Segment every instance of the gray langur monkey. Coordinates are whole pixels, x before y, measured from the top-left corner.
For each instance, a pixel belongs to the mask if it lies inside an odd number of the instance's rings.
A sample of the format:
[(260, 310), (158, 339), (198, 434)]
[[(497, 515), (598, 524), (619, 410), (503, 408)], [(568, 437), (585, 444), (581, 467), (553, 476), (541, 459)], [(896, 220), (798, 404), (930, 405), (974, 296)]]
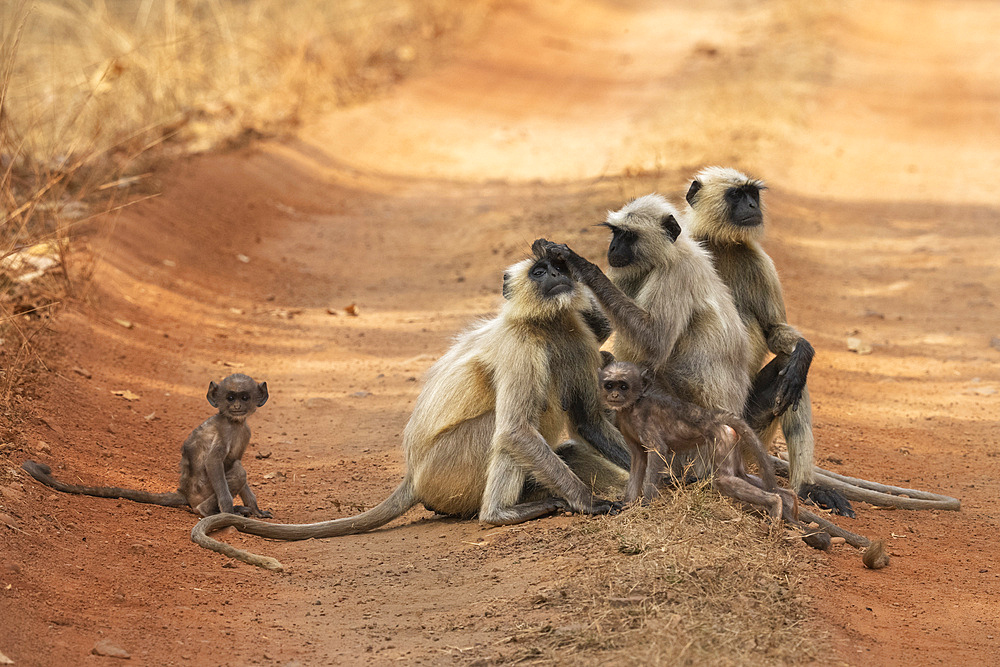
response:
[[(720, 410), (708, 410), (665, 393), (653, 386), (651, 373), (629, 362), (611, 362), (600, 371), (603, 404), (617, 413), (617, 424), (630, 448), (632, 462), (625, 502), (648, 501), (658, 495), (656, 480), (664, 466), (674, 455), (699, 446), (710, 446), (714, 454), (712, 484), (721, 494), (764, 509), (773, 521), (782, 520), (804, 531), (803, 540), (812, 547), (825, 550), (831, 546), (830, 536), (822, 530), (814, 531), (798, 520), (796, 497), (789, 490), (777, 488), (773, 466), (762, 444), (748, 424), (735, 414)], [(760, 477), (749, 475), (743, 467), (743, 456), (753, 457), (760, 470)]]
[[(788, 468), (791, 485), (800, 495), (845, 516), (855, 516), (848, 499), (912, 509), (928, 508), (958, 510), (960, 505), (956, 499), (926, 492), (889, 486), (843, 476), (815, 467), (811, 401), (807, 384), (807, 375), (814, 353), (812, 346), (798, 331), (787, 323), (782, 288), (775, 265), (759, 243), (764, 231), (763, 182), (731, 168), (707, 167), (695, 176), (686, 194), (685, 223), (694, 239), (704, 244), (711, 254), (716, 271), (731, 291), (737, 308), (749, 334), (750, 350), (748, 371), (755, 378), (743, 415), (766, 445), (772, 441), (779, 423), (787, 444), (789, 462), (774, 458), (775, 464)], [(769, 352), (775, 355), (769, 363), (763, 364)]]
[[(765, 229), (761, 193), (765, 188), (763, 182), (730, 168), (710, 167), (702, 170), (695, 176), (686, 194), (687, 208), (686, 222), (694, 238), (702, 242), (711, 253), (716, 270), (732, 292), (737, 308), (749, 334), (751, 349), (749, 370), (756, 378), (747, 406), (754, 414), (746, 415), (764, 442), (771, 443), (780, 423), (788, 446), (791, 486), (802, 496), (845, 516), (855, 516), (849, 502), (837, 490), (816, 484), (813, 468), (814, 447), (811, 402), (806, 383), (807, 375), (814, 353), (813, 347), (798, 331), (787, 323), (781, 284), (773, 262), (759, 243)], [(764, 362), (769, 352), (776, 356), (766, 368)]]
[[(256, 498), (247, 481), (247, 475), (241, 461), (252, 435), (245, 420), (268, 400), (268, 390), (265, 382), (258, 383), (245, 374), (232, 374), (219, 383), (211, 382), (207, 394), (208, 402), (219, 411), (192, 431), (182, 444), (179, 487), (175, 492), (158, 493), (115, 487), (93, 487), (67, 484), (52, 477), (50, 466), (30, 460), (25, 461), (22, 467), (37, 480), (59, 491), (108, 498), (118, 498), (170, 507), (187, 507), (204, 517), (221, 513), (270, 518), (270, 512), (259, 509)], [(246, 505), (234, 505), (234, 498), (237, 494)]]
[[(636, 198), (617, 211), (609, 212), (603, 224), (613, 233), (607, 255), (610, 268), (607, 276), (595, 265), (566, 246), (539, 240), (552, 256), (566, 262), (575, 278), (589, 287), (611, 321), (615, 332), (614, 357), (653, 368), (656, 382), (679, 398), (705, 408), (742, 414), (750, 384), (748, 336), (728, 290), (714, 270), (708, 253), (680, 228), (678, 211), (658, 194)], [(683, 475), (684, 467), (693, 462), (695, 475), (702, 477), (710, 471), (711, 448), (700, 447), (698, 457), (676, 456), (672, 471), (675, 476)]]
[[(380, 505), (355, 516), (309, 524), (274, 524), (237, 517), (210, 517), (199, 522), (192, 532), (192, 540), (204, 547), (267, 569), (283, 569), (276, 559), (248, 553), (208, 537), (208, 533), (230, 525), (240, 531), (273, 539), (294, 540), (341, 536), (372, 530), (398, 517), (418, 503), (438, 513), (479, 520), (490, 525), (515, 524), (564, 509), (591, 515), (618, 511), (618, 504), (594, 496), (601, 484), (623, 488), (626, 472), (591, 450), (588, 458), (579, 454), (592, 446), (624, 461), (624, 441), (601, 410), (597, 376), (601, 361), (597, 337), (582, 315), (592, 310), (589, 293), (573, 280), (565, 264), (546, 255), (536, 243), (533, 257), (509, 267), (504, 278), (505, 300), (498, 315), (459, 335), (452, 347), (432, 366), (403, 434), (404, 479)], [(571, 468), (554, 449), (568, 419), (589, 444), (574, 443), (576, 461), (586, 458), (590, 466)]]

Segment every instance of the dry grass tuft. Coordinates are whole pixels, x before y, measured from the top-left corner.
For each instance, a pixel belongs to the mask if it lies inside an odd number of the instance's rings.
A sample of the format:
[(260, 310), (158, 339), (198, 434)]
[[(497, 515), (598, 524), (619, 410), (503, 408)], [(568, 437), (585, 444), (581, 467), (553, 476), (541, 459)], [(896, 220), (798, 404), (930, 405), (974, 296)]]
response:
[(146, 178), (151, 167), (175, 155), (241, 145), (254, 138), (283, 131), (325, 107), (352, 103), (378, 93), (433, 59), (453, 40), (474, 32), (490, 8), (487, 0), (459, 4), (442, 0), (282, 0), (14, 0), (0, 3), (0, 356), (0, 403), (8, 396), (18, 365), (33, 357), (28, 342), (54, 306), (89, 278), (87, 262), (70, 267), (72, 229), (121, 205), (134, 195), (136, 186), (150, 193)]
[(529, 662), (533, 664), (752, 665), (799, 664), (815, 660), (821, 654), (821, 642), (804, 627), (809, 602), (800, 584), (815, 557), (809, 548), (797, 541), (788, 542), (783, 529), (732, 505), (706, 485), (670, 492), (648, 507), (628, 509), (620, 516), (579, 520), (571, 535), (548, 547), (571, 562), (587, 564), (581, 568), (563, 572), (548, 585), (527, 595), (526, 607), (545, 610), (544, 621), (528, 622), (482, 659), (485, 663)]
[(120, 1), (36, 0), (31, 11), (18, 10), (18, 2), (0, 9), (0, 22), (9, 33), (15, 25), (23, 34), (21, 53), (11, 69), (7, 112), (19, 127), (28, 154), (38, 159), (59, 161), (82, 152), (95, 152), (112, 169), (132, 164), (153, 147), (165, 142), (184, 145), (185, 150), (205, 150), (298, 123), (304, 110), (354, 102), (391, 85), (437, 53), (445, 36), (463, 35), (477, 27), (488, 7), (484, 1), (459, 7), (442, 0), (345, 0), (338, 2), (287, 0)]

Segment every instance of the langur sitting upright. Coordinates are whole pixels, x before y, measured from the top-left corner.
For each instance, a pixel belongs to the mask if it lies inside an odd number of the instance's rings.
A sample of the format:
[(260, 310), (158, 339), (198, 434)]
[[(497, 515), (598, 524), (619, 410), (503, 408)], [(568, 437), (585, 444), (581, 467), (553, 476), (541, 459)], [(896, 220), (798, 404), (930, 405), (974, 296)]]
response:
[[(688, 236), (678, 223), (679, 214), (661, 195), (652, 194), (633, 200), (617, 211), (609, 212), (604, 224), (612, 233), (607, 256), (611, 267), (606, 277), (600, 268), (567, 247), (540, 240), (552, 256), (568, 263), (574, 277), (590, 288), (615, 328), (614, 354), (618, 359), (652, 367), (656, 382), (682, 399), (708, 409), (742, 413), (750, 384), (748, 368), (749, 347), (746, 330), (736, 311), (730, 292), (714, 271), (709, 254)], [(711, 450), (702, 446), (700, 458), (677, 456), (672, 473), (680, 478), (684, 473), (683, 468), (694, 460), (694, 473), (700, 477), (710, 472)]]
[[(21, 466), (37, 480), (62, 492), (110, 498), (119, 498), (171, 507), (188, 507), (203, 517), (219, 513), (237, 513), (243, 516), (271, 517), (270, 512), (259, 509), (256, 499), (247, 482), (247, 475), (241, 461), (250, 440), (250, 430), (245, 420), (269, 399), (266, 383), (257, 383), (246, 374), (232, 374), (219, 383), (211, 382), (207, 394), (208, 402), (219, 411), (192, 431), (182, 445), (178, 489), (173, 492), (158, 493), (115, 487), (93, 487), (68, 484), (52, 477), (50, 466), (28, 460)], [(238, 495), (246, 505), (234, 505), (233, 497)]]
[[(207, 533), (232, 524), (240, 531), (274, 539), (295, 540), (356, 534), (383, 526), (418, 503), (435, 512), (469, 518), (477, 516), (482, 523), (497, 525), (518, 523), (564, 509), (587, 514), (614, 512), (618, 505), (595, 496), (593, 482), (623, 488), (627, 472), (607, 459), (627, 461), (622, 438), (601, 410), (597, 374), (601, 362), (596, 327), (586, 321), (583, 313), (594, 313), (589, 293), (573, 280), (564, 263), (547, 255), (536, 243), (534, 257), (511, 266), (503, 277), (506, 300), (497, 316), (460, 335), (451, 348), (432, 366), (403, 434), (404, 480), (381, 504), (359, 515), (316, 523), (292, 525), (272, 524), (238, 517), (199, 522), (191, 536), (199, 545), (265, 568), (280, 569), (278, 561), (242, 551), (208, 537)], [(575, 444), (574, 465), (587, 460), (586, 467), (570, 467), (554, 450), (569, 417), (571, 430), (587, 442)]]
[[(694, 238), (704, 244), (711, 254), (716, 270), (731, 291), (750, 340), (749, 372), (757, 378), (743, 414), (765, 444), (772, 442), (779, 423), (787, 442), (791, 485), (801, 495), (846, 516), (855, 516), (849, 501), (835, 489), (815, 484), (814, 477), (811, 403), (806, 381), (814, 351), (809, 342), (787, 322), (781, 284), (773, 262), (760, 245), (764, 229), (763, 205), (761, 199), (764, 184), (731, 168), (709, 167), (699, 172), (692, 182), (686, 196), (688, 207), (684, 221)], [(776, 356), (765, 366), (764, 361), (769, 352)]]

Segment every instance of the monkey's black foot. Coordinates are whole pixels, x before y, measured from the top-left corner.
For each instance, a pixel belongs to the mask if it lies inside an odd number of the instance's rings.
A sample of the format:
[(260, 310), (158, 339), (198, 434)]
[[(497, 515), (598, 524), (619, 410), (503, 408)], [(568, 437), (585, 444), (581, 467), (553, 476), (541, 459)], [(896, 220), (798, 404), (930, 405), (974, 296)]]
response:
[(618, 515), (622, 510), (624, 504), (620, 501), (612, 501), (604, 499), (595, 498), (591, 507), (582, 513), (592, 515)]
[(246, 506), (240, 505), (236, 505), (233, 509), (233, 513), (245, 517), (249, 517), (253, 516), (254, 512), (252, 508)]
[(262, 518), (273, 518), (273, 514), (270, 511), (258, 509), (254, 516)]
[(671, 488), (679, 488), (697, 483), (701, 481), (698, 476), (691, 472), (685, 473), (683, 477), (679, 478), (668, 473), (661, 478), (660, 484), (664, 483)]
[(838, 514), (853, 519), (856, 515), (848, 499), (838, 491), (832, 488), (816, 484), (809, 484), (803, 485), (799, 491), (799, 496), (803, 499), (811, 502), (822, 508), (831, 510), (834, 514)]

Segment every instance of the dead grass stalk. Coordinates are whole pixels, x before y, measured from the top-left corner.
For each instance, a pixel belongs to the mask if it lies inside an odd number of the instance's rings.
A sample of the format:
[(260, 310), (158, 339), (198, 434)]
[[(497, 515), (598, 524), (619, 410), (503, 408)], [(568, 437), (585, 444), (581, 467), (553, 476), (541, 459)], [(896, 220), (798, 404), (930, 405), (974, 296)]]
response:
[(669, 492), (650, 506), (631, 508), (619, 516), (579, 520), (570, 536), (556, 538), (560, 541), (539, 550), (564, 555), (566, 562), (586, 564), (564, 572), (526, 601), (531, 608), (544, 610), (544, 621), (526, 622), (510, 636), (481, 655), (487, 663), (528, 662), (532, 664), (587, 665), (622, 664), (661, 665), (784, 665), (809, 663), (822, 654), (823, 642), (804, 624), (810, 612), (802, 582), (816, 556), (798, 540), (787, 540), (785, 530), (735, 506), (704, 484)]

